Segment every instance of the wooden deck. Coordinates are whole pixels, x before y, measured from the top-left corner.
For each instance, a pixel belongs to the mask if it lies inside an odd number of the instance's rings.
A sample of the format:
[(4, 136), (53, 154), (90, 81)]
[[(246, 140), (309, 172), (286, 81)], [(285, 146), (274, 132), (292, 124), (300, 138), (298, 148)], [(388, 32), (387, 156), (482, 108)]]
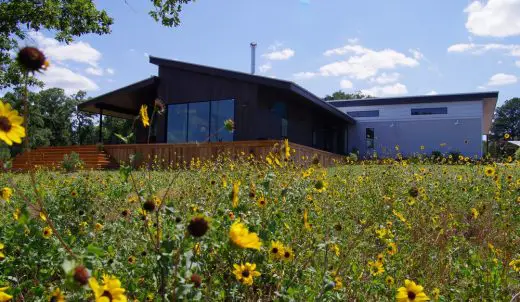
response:
[[(39, 148), (31, 151), (30, 161), (26, 153), (17, 156), (13, 162), (13, 170), (27, 170), (36, 165), (43, 167), (59, 167), (59, 163), (63, 160), (63, 156), (75, 151), (85, 163), (85, 169), (107, 169), (116, 167), (122, 163), (129, 163), (130, 155), (136, 155), (135, 166), (150, 166), (154, 163), (164, 167), (183, 167), (193, 159), (207, 160), (216, 159), (220, 155), (235, 158), (239, 156), (252, 154), (256, 159), (264, 159), (269, 154), (279, 153), (284, 143), (276, 140), (259, 141), (217, 142), (211, 143), (163, 144), (139, 144), (117, 145), (106, 145), (101, 148), (95, 145), (87, 146), (50, 147)], [(301, 145), (290, 143), (290, 148), (295, 151), (291, 153), (291, 160), (297, 163), (310, 162), (314, 157), (324, 166), (330, 166), (342, 160), (343, 156)]]

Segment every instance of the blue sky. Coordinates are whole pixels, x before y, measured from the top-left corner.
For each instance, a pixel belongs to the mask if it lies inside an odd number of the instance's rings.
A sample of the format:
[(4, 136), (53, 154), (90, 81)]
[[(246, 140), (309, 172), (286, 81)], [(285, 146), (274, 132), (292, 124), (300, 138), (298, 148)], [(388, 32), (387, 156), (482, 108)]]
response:
[(25, 43), (40, 45), (51, 59), (53, 67), (41, 77), (50, 86), (64, 87), (69, 94), (78, 89), (87, 89), (89, 96), (95, 96), (156, 74), (157, 66), (149, 64), (147, 55), (151, 55), (246, 72), (250, 69), (250, 41), (257, 41), (257, 74), (294, 81), (321, 97), (340, 89), (349, 92), (360, 90), (376, 96), (417, 95), (499, 90), (500, 102), (520, 94), (517, 81), (520, 74), (520, 24), (516, 18), (520, 13), (520, 0), (458, 1), (407, 0), (395, 1), (299, 0), (199, 0), (186, 6), (181, 15), (182, 25), (176, 28), (166, 28), (152, 20), (146, 12), (151, 8), (147, 0), (111, 1), (95, 1), (114, 18), (112, 33), (104, 36), (90, 35), (80, 37), (68, 46), (57, 43), (50, 32), (33, 33)]

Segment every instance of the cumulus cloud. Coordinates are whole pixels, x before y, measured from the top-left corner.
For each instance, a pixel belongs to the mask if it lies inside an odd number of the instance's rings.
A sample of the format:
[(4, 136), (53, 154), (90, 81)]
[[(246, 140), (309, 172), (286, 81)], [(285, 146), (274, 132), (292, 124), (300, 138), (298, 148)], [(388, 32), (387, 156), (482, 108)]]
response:
[(376, 77), (370, 79), (370, 82), (375, 83), (382, 85), (393, 83), (398, 81), (400, 76), (400, 74), (396, 72), (392, 73), (388, 73), (383, 72), (383, 73)]
[(352, 89), (353, 87), (353, 83), (350, 81), (346, 79), (342, 79), (340, 82), (340, 87), (343, 89)]
[(268, 62), (259, 66), (259, 70), (261, 73), (265, 73), (272, 69), (272, 64)]
[(293, 74), (293, 77), (297, 79), (309, 79), (313, 78), (318, 75), (317, 74), (313, 72), (300, 72)]
[(87, 43), (81, 41), (73, 42), (69, 44), (60, 43), (55, 38), (45, 37), (41, 32), (29, 32), (29, 37), (35, 41), (37, 45), (51, 61), (63, 62), (68, 61), (83, 63), (96, 67), (102, 56), (100, 52)]
[(293, 49), (289, 48), (285, 48), (285, 49), (278, 50), (274, 50), (268, 53), (261, 55), (264, 57), (269, 60), (287, 60), (294, 56), (295, 55), (295, 51)]
[(477, 1), (473, 1), (466, 7), (464, 11), (468, 16), (466, 24), (465, 24), (468, 31), (475, 35), (480, 36), (501, 37), (514, 36), (520, 34), (520, 22), (518, 18), (520, 14), (520, 0), (488, 0), (487, 2)]
[(89, 67), (85, 69), (85, 72), (91, 75), (100, 76), (102, 76), (104, 72), (105, 71), (101, 68), (93, 67)]
[(420, 60), (424, 58), (424, 55), (417, 49), (409, 49), (409, 52), (412, 53), (413, 57), (417, 60)]
[(58, 87), (64, 89), (65, 93), (70, 94), (76, 93), (78, 90), (91, 91), (97, 90), (99, 88), (97, 84), (90, 79), (67, 68), (55, 65), (51, 65), (46, 71), (42, 73), (39, 77), (47, 86), (54, 87)]
[(399, 83), (395, 83), (395, 84), (383, 86), (375, 86), (371, 88), (367, 89), (362, 89), (361, 91), (363, 94), (372, 96), (377, 97), (392, 96), (396, 96), (406, 94), (408, 93), (407, 88), (404, 84)]
[(478, 55), (483, 54), (489, 51), (498, 51), (505, 52), (510, 55), (515, 56), (520, 56), (520, 45), (514, 44), (504, 44), (494, 43), (484, 44), (464, 43), (460, 43), (449, 46), (447, 50), (448, 52), (457, 53), (469, 52), (473, 54)]
[(497, 73), (490, 78), (487, 84), (489, 86), (500, 86), (513, 84), (517, 82), (518, 80), (516, 76), (514, 75), (507, 74), (501, 73)]

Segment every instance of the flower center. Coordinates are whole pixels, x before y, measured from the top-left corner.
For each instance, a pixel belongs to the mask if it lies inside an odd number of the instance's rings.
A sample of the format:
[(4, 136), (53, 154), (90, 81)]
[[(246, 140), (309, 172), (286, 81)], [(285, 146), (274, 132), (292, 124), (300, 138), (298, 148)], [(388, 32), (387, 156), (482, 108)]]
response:
[(290, 252), (285, 252), (284, 255), (285, 258), (290, 258), (291, 255)]
[(245, 278), (249, 277), (250, 273), (248, 270), (244, 270), (242, 273), (242, 276)]
[(113, 298), (111, 293), (107, 290), (105, 290), (101, 296), (102, 297), (106, 297), (110, 300), (108, 301), (112, 301)]
[(57, 302), (57, 298), (58, 297), (54, 296), (52, 297), (51, 297), (49, 301), (52, 302)]
[(414, 292), (410, 291), (408, 291), (408, 299), (413, 300), (416, 298), (416, 294)]
[(321, 181), (317, 181), (315, 184), (315, 188), (318, 190), (320, 190), (324, 187), (324, 183), (320, 180)]
[(278, 248), (272, 248), (271, 252), (274, 254), (277, 254), (278, 252)]
[(10, 121), (7, 117), (3, 116), (0, 116), (0, 131), (7, 132), (11, 131), (12, 125)]

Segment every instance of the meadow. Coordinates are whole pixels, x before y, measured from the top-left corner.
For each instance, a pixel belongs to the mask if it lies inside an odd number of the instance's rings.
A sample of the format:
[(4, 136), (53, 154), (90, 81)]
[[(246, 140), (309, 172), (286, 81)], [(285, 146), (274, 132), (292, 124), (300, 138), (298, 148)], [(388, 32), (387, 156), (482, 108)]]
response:
[(188, 167), (158, 171), (123, 167), (118, 171), (82, 171), (71, 173), (40, 170), (30, 174), (0, 173), (0, 302), (10, 296), (17, 301), (170, 301), (176, 300), (231, 301), (418, 301), (513, 301), (520, 290), (520, 162), (474, 162), (465, 158), (444, 159), (441, 163), (425, 160), (376, 160), (340, 164), (325, 169), (310, 159), (301, 166), (275, 155), (258, 161), (244, 155), (236, 159), (223, 158), (210, 162), (193, 161)]

